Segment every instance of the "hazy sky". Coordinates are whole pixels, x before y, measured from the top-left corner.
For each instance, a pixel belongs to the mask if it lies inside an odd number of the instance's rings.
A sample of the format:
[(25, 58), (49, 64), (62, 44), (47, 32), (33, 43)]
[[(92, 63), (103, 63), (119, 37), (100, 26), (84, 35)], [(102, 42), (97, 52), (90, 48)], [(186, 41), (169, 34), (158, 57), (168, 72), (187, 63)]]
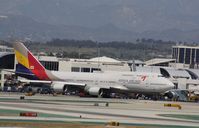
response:
[[(19, 20), (20, 23), (22, 19), (25, 24), (30, 25), (31, 19), (38, 23), (42, 23), (50, 25), (55, 25), (64, 28), (63, 26), (68, 26), (72, 27), (70, 35), (72, 31), (76, 31), (74, 35), (77, 33), (81, 33), (81, 36), (87, 36), (94, 37), (89, 34), (97, 32), (95, 31), (108, 32), (113, 35), (115, 34), (127, 33), (129, 31), (133, 33), (137, 33), (147, 37), (159, 37), (158, 33), (162, 33), (162, 37), (170, 38), (170, 36), (174, 36), (170, 39), (181, 38), (185, 35), (189, 36), (191, 39), (196, 37), (198, 35), (199, 27), (199, 0), (0, 0), (0, 15), (5, 16), (15, 16), (15, 18), (12, 22)], [(49, 30), (49, 26), (45, 26), (47, 30), (45, 31), (50, 31), (53, 29)], [(87, 28), (85, 32), (82, 32), (83, 28)], [(89, 29), (97, 29), (95, 30), (87, 30)], [(86, 33), (86, 35), (82, 35), (82, 33)], [(25, 19), (29, 17), (29, 20)], [(61, 34), (64, 31), (60, 31)]]

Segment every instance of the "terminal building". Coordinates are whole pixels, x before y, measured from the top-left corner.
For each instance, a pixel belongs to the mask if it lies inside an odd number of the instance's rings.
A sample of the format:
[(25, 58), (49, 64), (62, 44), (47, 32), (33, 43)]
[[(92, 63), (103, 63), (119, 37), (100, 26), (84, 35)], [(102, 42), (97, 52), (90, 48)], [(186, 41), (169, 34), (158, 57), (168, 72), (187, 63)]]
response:
[(175, 63), (175, 59), (171, 59), (159, 58), (156, 58), (149, 60), (144, 63), (148, 66), (160, 66), (167, 67), (171, 67), (171, 64), (174, 63)]
[(199, 69), (199, 46), (194, 47), (188, 46), (184, 46), (178, 45), (180, 46), (173, 46), (172, 49), (172, 58), (175, 59), (176, 63), (180, 63), (186, 65), (191, 68), (195, 68)]
[[(132, 61), (121, 61), (108, 57), (105, 56), (88, 59), (80, 59), (64, 58), (60, 58), (44, 56), (39, 56), (41, 57), (37, 57), (42, 64), (46, 67), (46, 69), (58, 71), (77, 72), (84, 72), (91, 73), (97, 71), (130, 71), (131, 69)], [(136, 66), (144, 66), (145, 63), (141, 61), (137, 60), (134, 61)]]
[[(190, 69), (170, 67), (172, 65), (169, 63), (176, 63), (175, 61), (179, 62), (179, 60), (172, 59), (154, 59), (146, 62), (138, 61), (140, 60), (122, 61), (104, 56), (103, 57), (99, 57), (88, 59), (80, 59), (62, 58), (58, 58), (54, 56), (35, 56), (41, 63), (46, 69), (56, 71), (77, 72), (91, 73), (101, 71), (132, 71), (145, 72), (155, 72), (161, 74), (169, 79), (175, 84), (177, 89), (192, 89), (194, 88), (199, 90), (199, 70), (197, 69)], [(1, 85), (2, 87), (5, 81), (4, 78), (4, 74), (7, 74), (8, 72), (2, 70), (5, 69), (10, 69), (15, 70), (16, 60), (13, 52), (1, 52), (0, 57), (0, 68), (2, 72), (1, 73)], [(195, 55), (191, 56), (190, 61), (191, 62), (193, 57), (195, 62), (197, 62), (197, 58), (198, 56), (196, 54), (198, 49), (190, 48), (190, 54), (185, 49), (184, 52), (184, 59), (188, 55), (193, 55), (191, 54), (195, 53)], [(176, 57), (181, 55), (178, 53), (183, 53), (181, 49), (176, 50), (175, 48), (175, 55), (172, 56)], [(187, 59), (185, 59), (183, 64), (184, 64)], [(136, 66), (136, 69), (132, 68)], [(181, 58), (177, 57), (177, 59)]]
[[(5, 46), (0, 45), (0, 77), (1, 77), (0, 79), (1, 87), (3, 86), (7, 78), (8, 79), (10, 78), (7, 76), (10, 76), (11, 73), (4, 71), (5, 70), (13, 70), (15, 67), (15, 55), (13, 53), (13, 48), (12, 48)], [(10, 74), (8, 75), (6, 74)]]
[(13, 53), (13, 48), (8, 47), (6, 46), (0, 45), (0, 69), (14, 69), (14, 64), (15, 66), (14, 62), (15, 64), (15, 55)]

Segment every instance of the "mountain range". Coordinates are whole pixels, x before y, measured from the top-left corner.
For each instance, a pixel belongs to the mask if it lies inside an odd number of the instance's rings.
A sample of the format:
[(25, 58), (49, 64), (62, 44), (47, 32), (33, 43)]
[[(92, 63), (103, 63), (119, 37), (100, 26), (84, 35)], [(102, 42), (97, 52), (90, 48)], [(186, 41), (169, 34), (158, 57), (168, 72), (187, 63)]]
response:
[(42, 41), (50, 40), (54, 38), (62, 38), (83, 40), (106, 41), (133, 41), (139, 38), (149, 38), (167, 40), (189, 42), (199, 42), (199, 2), (198, 0), (171, 0), (173, 1), (165, 0), (0, 0), (0, 39), (7, 39), (13, 38), (18, 39), (24, 39)]

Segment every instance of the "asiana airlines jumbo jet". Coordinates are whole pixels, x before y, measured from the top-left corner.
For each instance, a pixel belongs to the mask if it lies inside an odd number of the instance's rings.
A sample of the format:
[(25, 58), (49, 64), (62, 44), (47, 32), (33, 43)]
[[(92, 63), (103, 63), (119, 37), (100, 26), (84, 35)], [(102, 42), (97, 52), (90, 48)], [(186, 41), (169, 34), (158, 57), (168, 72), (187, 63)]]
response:
[(54, 71), (50, 71), (44, 68), (44, 67), (33, 55), (24, 45), (24, 44), (20, 42), (15, 42), (14, 47), (15, 54), (18, 62), (16, 69), (16, 73), (20, 76), (27, 78), (32, 82), (37, 82), (39, 81), (49, 83), (55, 92), (63, 92), (69, 89), (74, 88), (83, 88), (84, 92), (92, 96), (101, 96), (105, 93), (110, 92), (111, 90), (128, 92), (143, 93), (162, 93), (174, 88), (174, 84), (170, 81), (159, 74), (154, 73), (128, 72), (109, 71), (88, 73), (76, 72), (68, 72)]

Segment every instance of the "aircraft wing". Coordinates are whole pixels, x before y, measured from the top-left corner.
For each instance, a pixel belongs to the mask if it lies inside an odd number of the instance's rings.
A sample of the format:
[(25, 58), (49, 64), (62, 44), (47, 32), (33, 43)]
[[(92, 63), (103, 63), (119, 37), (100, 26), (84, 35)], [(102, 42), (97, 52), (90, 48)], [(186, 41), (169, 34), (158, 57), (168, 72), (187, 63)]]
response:
[(64, 85), (77, 86), (86, 86), (86, 84), (84, 83), (78, 83), (72, 82), (58, 81), (52, 81), (52, 83), (51, 81), (52, 85), (56, 85), (60, 84)]
[(40, 83), (53, 84), (51, 85), (55, 84), (53, 85), (61, 84), (65, 85), (78, 86), (84, 86), (87, 84), (81, 83), (70, 82), (60, 81), (50, 81), (38, 80), (34, 80), (23, 79), (19, 80), (20, 82), (25, 83)]
[(32, 74), (22, 72), (14, 71), (16, 70), (3, 69), (3, 71), (12, 73), (24, 75), (30, 76), (34, 76), (36, 75)]
[(122, 85), (117, 85), (119, 86), (114, 86), (110, 87), (110, 89), (114, 89), (126, 91), (130, 90), (126, 87)]
[(124, 86), (126, 85), (116, 85), (112, 86), (108, 85), (104, 84), (106, 85), (100, 85), (100, 88), (105, 89), (109, 89), (122, 90), (127, 91), (130, 90), (126, 87)]
[(42, 83), (51, 84), (52, 82), (53, 81), (49, 81), (35, 80), (31, 80), (25, 79), (22, 79), (18, 80), (19, 82), (24, 83)]

